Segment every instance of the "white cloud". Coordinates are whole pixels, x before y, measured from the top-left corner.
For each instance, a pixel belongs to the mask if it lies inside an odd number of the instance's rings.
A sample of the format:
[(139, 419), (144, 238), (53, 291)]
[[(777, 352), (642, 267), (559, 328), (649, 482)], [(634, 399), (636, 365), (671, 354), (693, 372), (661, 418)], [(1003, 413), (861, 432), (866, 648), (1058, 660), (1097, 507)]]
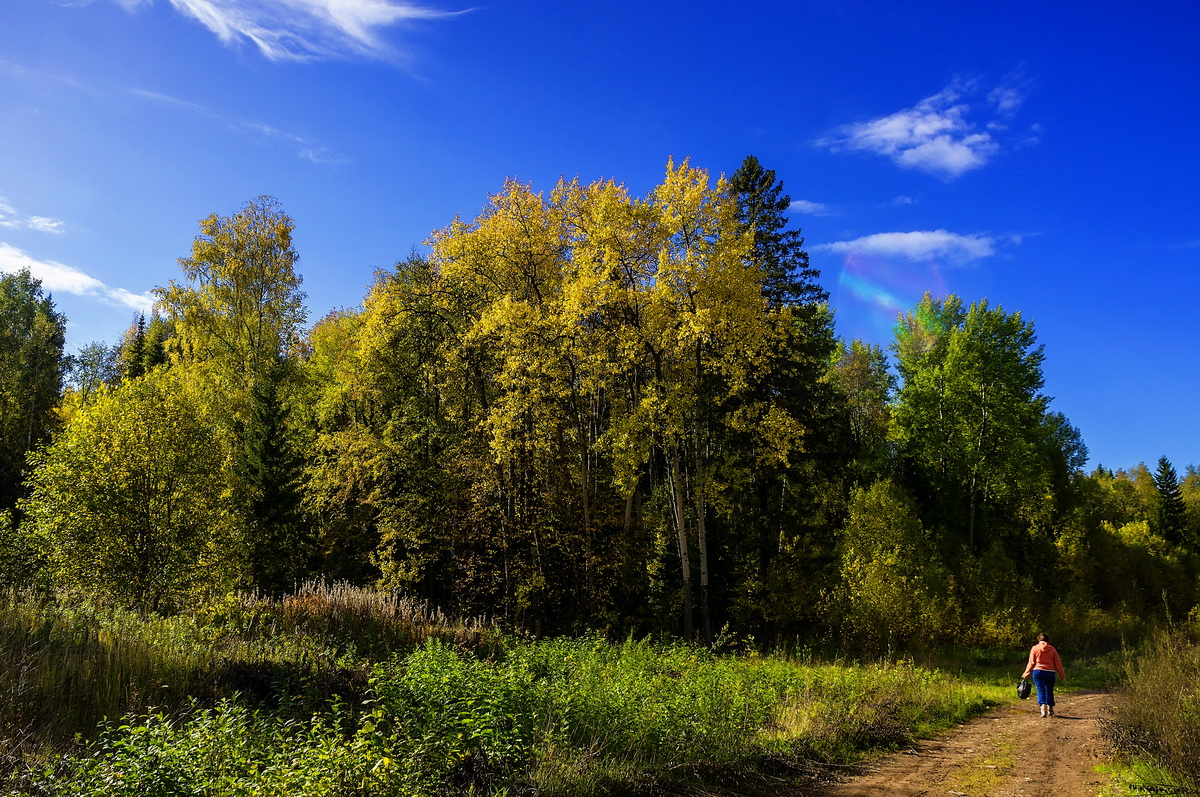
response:
[(887, 257), (902, 257), (915, 262), (938, 261), (946, 265), (963, 265), (996, 254), (996, 238), (979, 234), (963, 235), (941, 229), (931, 231), (893, 232), (879, 233), (845, 241), (816, 245), (812, 250), (848, 254), (870, 254)]
[(63, 232), (62, 227), (63, 221), (47, 217), (37, 216), (31, 216), (26, 218), (25, 225), (30, 229), (41, 232), (54, 233), (59, 233)]
[[(974, 84), (956, 82), (941, 92), (923, 100), (914, 106), (871, 121), (843, 126), (836, 136), (820, 140), (818, 144), (834, 151), (862, 151), (886, 156), (902, 167), (918, 169), (950, 179), (986, 164), (999, 150), (999, 143), (988, 130), (981, 130), (967, 118), (974, 109), (969, 99), (977, 93)], [(992, 113), (1008, 119), (1025, 99), (1022, 91), (1014, 85), (1004, 85), (988, 93), (986, 105), (991, 107)], [(992, 119), (984, 125), (998, 132), (1007, 126)]]
[(52, 293), (59, 292), (82, 296), (94, 296), (110, 304), (127, 307), (144, 312), (150, 312), (155, 298), (149, 293), (137, 294), (122, 288), (113, 288), (75, 268), (52, 260), (40, 260), (9, 244), (0, 241), (0, 272), (13, 273), (28, 269), (33, 277), (40, 280), (44, 289)]
[(789, 208), (790, 212), (821, 216), (831, 215), (834, 211), (828, 204), (806, 200), (795, 200), (790, 203)]
[(999, 86), (991, 91), (988, 96), (988, 101), (994, 105), (999, 112), (1006, 114), (1014, 113), (1024, 101), (1024, 94), (1014, 86)]
[[(249, 40), (270, 60), (311, 60), (355, 57), (390, 58), (397, 55), (380, 34), (384, 28), (408, 22), (446, 18), (456, 13), (427, 8), (409, 0), (168, 0), (177, 10), (201, 23), (227, 45)], [(131, 12), (154, 0), (114, 0)]]
[(54, 234), (63, 232), (63, 222), (57, 219), (41, 216), (31, 216), (20, 213), (2, 197), (0, 197), (0, 227), (12, 229), (24, 229)]

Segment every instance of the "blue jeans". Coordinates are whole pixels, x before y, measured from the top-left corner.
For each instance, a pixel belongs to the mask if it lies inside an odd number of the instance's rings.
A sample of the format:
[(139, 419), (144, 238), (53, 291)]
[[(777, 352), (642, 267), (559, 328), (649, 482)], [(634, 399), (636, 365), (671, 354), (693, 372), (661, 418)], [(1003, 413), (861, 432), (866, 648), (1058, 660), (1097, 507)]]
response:
[(1036, 669), (1031, 672), (1033, 682), (1036, 688), (1038, 703), (1040, 705), (1048, 705), (1053, 707), (1055, 703), (1053, 691), (1056, 677), (1056, 673), (1051, 670), (1040, 670)]

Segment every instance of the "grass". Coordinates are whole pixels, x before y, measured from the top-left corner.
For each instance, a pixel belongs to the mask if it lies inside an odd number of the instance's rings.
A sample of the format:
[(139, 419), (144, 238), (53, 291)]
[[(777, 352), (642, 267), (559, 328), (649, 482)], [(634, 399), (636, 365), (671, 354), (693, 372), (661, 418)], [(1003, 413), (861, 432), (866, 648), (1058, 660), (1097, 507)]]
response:
[(485, 651), (501, 643), (501, 634), (481, 621), (455, 622), (417, 603), (341, 585), (310, 584), (279, 601), (234, 594), (174, 617), (149, 617), (75, 600), (61, 600), (11, 591), (0, 593), (0, 774), (12, 768), (27, 753), (63, 747), (78, 737), (93, 737), (101, 720), (157, 710), (169, 713), (211, 704), (235, 694), (256, 703), (273, 703), (283, 696), (293, 705), (300, 696), (307, 709), (319, 708), (335, 694), (359, 696), (367, 690), (368, 662), (437, 638), (469, 650)]
[(971, 680), (909, 662), (852, 664), (783, 656), (725, 655), (683, 644), (599, 638), (524, 640), (506, 637), (484, 622), (457, 622), (391, 596), (339, 586), (310, 585), (279, 602), (237, 595), (173, 618), (140, 618), (83, 604), (67, 605), (8, 594), (0, 616), (1, 738), (9, 789), (48, 795), (192, 794), (616, 794), (689, 791), (710, 783), (747, 790), (859, 758), (866, 750), (895, 748), (1011, 699), (1011, 684), (999, 677)]
[(1168, 793), (1177, 794), (1200, 794), (1200, 623), (1193, 619), (1192, 623), (1154, 634), (1142, 648), (1127, 653), (1123, 666), (1123, 683), (1112, 721), (1105, 726), (1106, 735), (1120, 755), (1114, 774), (1130, 794)]

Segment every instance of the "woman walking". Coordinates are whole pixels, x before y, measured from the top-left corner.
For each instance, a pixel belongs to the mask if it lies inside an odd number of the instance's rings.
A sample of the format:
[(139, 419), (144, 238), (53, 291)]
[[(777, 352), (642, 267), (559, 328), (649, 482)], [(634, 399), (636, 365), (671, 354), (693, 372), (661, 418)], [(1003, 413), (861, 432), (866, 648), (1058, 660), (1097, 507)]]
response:
[(1038, 633), (1038, 642), (1031, 649), (1027, 666), (1022, 677), (1026, 678), (1032, 676), (1042, 717), (1053, 717), (1055, 704), (1054, 693), (1055, 679), (1056, 675), (1065, 682), (1066, 678), (1062, 663), (1057, 651), (1050, 643), (1050, 636), (1045, 633)]

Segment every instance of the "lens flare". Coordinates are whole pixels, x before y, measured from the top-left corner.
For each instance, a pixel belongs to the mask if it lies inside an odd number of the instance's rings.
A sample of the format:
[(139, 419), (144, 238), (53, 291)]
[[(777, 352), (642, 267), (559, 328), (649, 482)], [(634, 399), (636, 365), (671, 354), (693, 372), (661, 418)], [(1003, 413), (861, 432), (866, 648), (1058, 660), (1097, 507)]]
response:
[(846, 322), (843, 334), (864, 339), (869, 342), (886, 343), (890, 341), (895, 324), (901, 314), (913, 308), (927, 291), (939, 296), (946, 294), (946, 284), (937, 265), (931, 262), (915, 263), (909, 260), (892, 260), (853, 251), (845, 257), (837, 282), (839, 297), (835, 305), (838, 309), (839, 322)]

